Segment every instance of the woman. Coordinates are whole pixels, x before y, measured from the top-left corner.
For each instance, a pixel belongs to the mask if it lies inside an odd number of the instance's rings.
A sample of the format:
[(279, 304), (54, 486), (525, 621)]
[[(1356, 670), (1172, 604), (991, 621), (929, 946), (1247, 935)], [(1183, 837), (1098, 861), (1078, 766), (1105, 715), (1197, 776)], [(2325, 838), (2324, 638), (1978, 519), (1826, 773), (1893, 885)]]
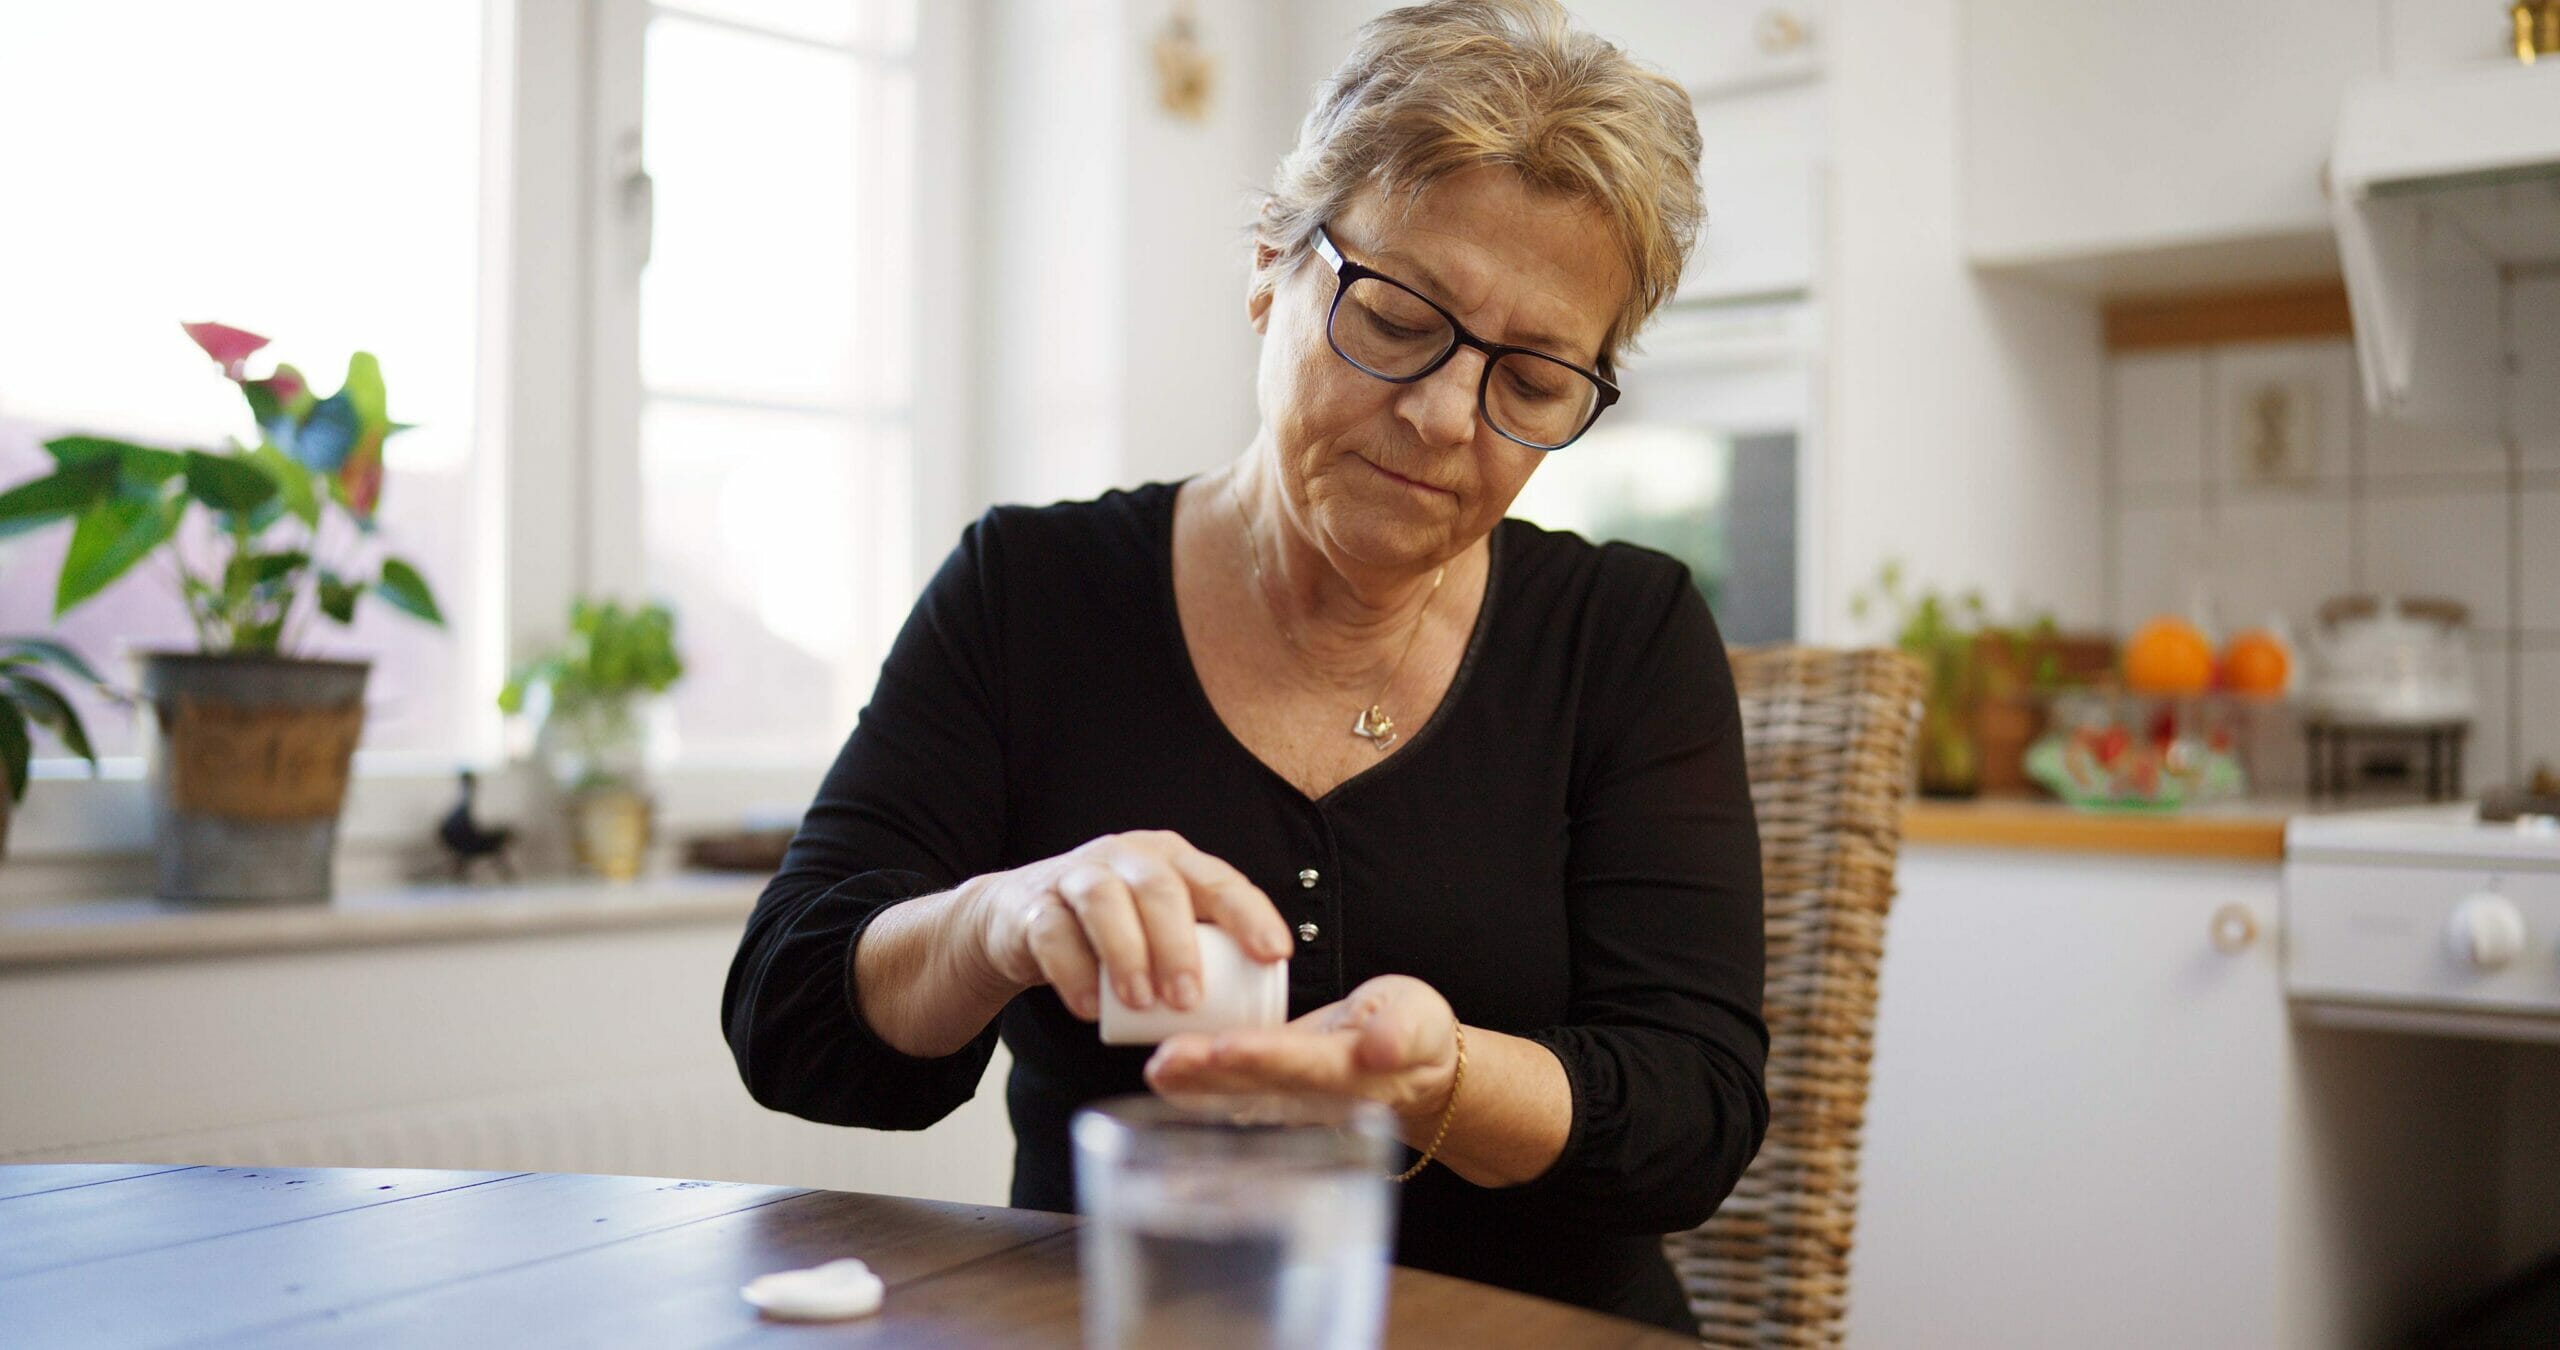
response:
[[(1148, 1089), (1350, 1093), (1388, 1104), (1426, 1166), (1403, 1192), (1399, 1260), (1695, 1332), (1657, 1236), (1701, 1223), (1732, 1188), (1764, 1131), (1761, 890), (1735, 698), (1717, 630), (1683, 567), (1656, 552), (1548, 533), (1502, 517), (1544, 455), (1576, 439), (1614, 398), (1612, 359), (1675, 284), (1698, 222), (1695, 123), (1680, 89), (1567, 25), (1550, 0), (1475, 0), (1402, 9), (1372, 22), (1307, 119), (1257, 227), (1247, 312), (1261, 339), (1258, 435), (1224, 470), (1076, 504), (992, 510), (972, 527), (924, 594), (882, 671), (877, 691), (751, 921), (724, 998), (727, 1035), (757, 1101), (820, 1122), (921, 1129), (972, 1095), (999, 1034), (1013, 1053), (1014, 1204), (1072, 1209), (1067, 1118), (1089, 1099)], [(1150, 1054), (1098, 1044), (1100, 982), (1137, 1007), (1197, 999), (1196, 921), (1221, 925), (1256, 959), (1291, 958), (1289, 1027), (1172, 1039)]]

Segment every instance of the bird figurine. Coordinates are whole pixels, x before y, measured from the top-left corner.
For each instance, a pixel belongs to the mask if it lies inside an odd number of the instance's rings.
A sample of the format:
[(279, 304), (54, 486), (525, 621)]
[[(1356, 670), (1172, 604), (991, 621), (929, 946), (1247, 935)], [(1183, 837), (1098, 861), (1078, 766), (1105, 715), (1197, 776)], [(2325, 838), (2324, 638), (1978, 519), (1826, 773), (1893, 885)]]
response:
[(454, 880), (467, 880), (474, 865), (484, 859), (490, 860), (506, 880), (514, 881), (516, 873), (507, 851), (516, 833), (511, 827), (483, 827), (473, 816), (477, 780), (475, 772), (464, 768), (459, 775), (459, 799), (439, 824), (438, 837), (452, 859)]

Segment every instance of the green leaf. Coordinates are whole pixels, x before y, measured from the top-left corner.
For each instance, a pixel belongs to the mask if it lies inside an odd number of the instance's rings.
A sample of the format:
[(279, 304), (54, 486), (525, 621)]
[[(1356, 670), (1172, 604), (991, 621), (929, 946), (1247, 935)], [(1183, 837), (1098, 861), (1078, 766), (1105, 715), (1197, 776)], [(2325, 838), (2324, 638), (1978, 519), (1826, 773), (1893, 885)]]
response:
[(511, 715), (522, 713), (531, 690), (537, 687), (557, 687), (567, 674), (567, 657), (554, 653), (526, 663), (512, 675), (500, 692), (499, 705), (502, 712)]
[(119, 495), (100, 503), (80, 516), (64, 559), (55, 601), (56, 618), (98, 593), (172, 536), (184, 509), (183, 498), (160, 500)]
[(257, 555), (245, 547), (233, 552), (224, 568), (220, 590), (222, 606), (227, 610), (234, 610), (246, 602), (253, 581), (252, 572)]
[(75, 435), (53, 438), (42, 445), (61, 467), (68, 469), (82, 464), (99, 462), (116, 463), (124, 450), (137, 448), (130, 443), (92, 436)]
[(346, 377), (341, 392), (350, 402), (359, 422), (364, 425), (388, 423), (384, 382), (377, 359), (371, 352), (357, 351), (350, 358)]
[(61, 468), (54, 473), (19, 486), (0, 495), (0, 538), (35, 529), (85, 510), (114, 488), (115, 469), (112, 461), (98, 460)]
[(77, 713), (64, 696), (43, 681), (13, 672), (0, 677), (0, 683), (31, 720), (47, 728), (74, 754), (95, 765), (96, 757)]
[(309, 554), (298, 549), (280, 553), (257, 555), (253, 572), (255, 583), (264, 585), (288, 578), (311, 562)]
[(233, 513), (221, 513), (221, 523), (226, 532), (233, 532), (254, 536), (259, 535), (283, 518), (287, 509), (279, 492), (245, 514)]
[(311, 561), (308, 554), (298, 550), (264, 554), (243, 548), (232, 556), (224, 571), (223, 598), (226, 607), (236, 608), (262, 596), (271, 596), (281, 583), (289, 583)]
[(242, 457), (220, 456), (190, 450), (184, 455), (188, 492), (213, 510), (231, 513), (251, 512), (277, 498), (281, 489), (274, 478)]
[(321, 574), (319, 584), (319, 604), (324, 614), (333, 621), (343, 625), (351, 623), (357, 601), (367, 588), (364, 583), (350, 583), (332, 572), (324, 570)]
[(228, 652), (238, 654), (271, 654), (279, 648), (285, 617), (280, 615), (270, 620), (236, 629)]
[(269, 442), (264, 442), (246, 455), (248, 461), (275, 481), (283, 508), (309, 527), (317, 528), (319, 514), (318, 498), (310, 470)]
[(11, 657), (27, 656), (42, 662), (48, 662), (71, 673), (91, 685), (103, 686), (105, 682), (86, 661), (66, 645), (52, 639), (39, 637), (21, 637), (8, 640), (0, 645), (11, 649)]
[(180, 453), (139, 446), (127, 446), (121, 452), (118, 462), (118, 471), (121, 482), (129, 490), (147, 493), (181, 474), (185, 466), (185, 457)]
[(12, 803), (23, 800), (27, 782), (31, 749), (25, 717), (16, 704), (0, 699), (0, 761), (5, 761), (8, 789)]
[(400, 609), (430, 623), (442, 625), (443, 617), (423, 576), (410, 564), (398, 558), (389, 558), (384, 561), (378, 584), (380, 594), (388, 602)]
[(181, 456), (173, 452), (109, 438), (79, 435), (55, 438), (44, 445), (64, 469), (102, 463), (113, 466), (113, 471), (131, 487), (146, 488), (167, 482), (184, 468)]

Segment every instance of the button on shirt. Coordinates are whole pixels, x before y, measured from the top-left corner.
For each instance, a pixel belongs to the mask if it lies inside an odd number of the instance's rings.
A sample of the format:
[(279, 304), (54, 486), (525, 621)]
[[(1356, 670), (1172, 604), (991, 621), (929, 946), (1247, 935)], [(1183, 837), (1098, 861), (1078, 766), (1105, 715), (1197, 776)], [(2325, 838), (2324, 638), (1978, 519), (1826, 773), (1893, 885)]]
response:
[(821, 1122), (922, 1129), (974, 1094), (999, 1033), (1015, 1059), (1006, 1097), (1017, 1139), (1013, 1203), (1064, 1211), (1074, 1204), (1067, 1120), (1086, 1101), (1144, 1089), (1145, 1048), (1107, 1047), (1044, 986), (1019, 995), (973, 1044), (942, 1059), (912, 1059), (881, 1043), (859, 1016), (851, 955), (868, 920), (892, 904), (1132, 829), (1172, 829), (1256, 882), (1296, 930), (1288, 1010), (1297, 1017), (1384, 973), (1412, 974), (1436, 987), (1468, 1025), (1533, 1039), (1558, 1057), (1571, 1089), (1572, 1125), (1562, 1155), (1541, 1178), (1515, 1188), (1480, 1188), (1437, 1166), (1400, 1189), (1398, 1261), (1694, 1331), (1656, 1237), (1701, 1223), (1733, 1187), (1764, 1131), (1761, 896), (1756, 837), (1730, 672), (1711, 618), (1683, 566), (1661, 554), (1503, 522), (1493, 532), (1487, 594), (1457, 676), (1432, 719), (1376, 764), (1312, 801), (1230, 735), (1197, 682), (1175, 610), (1171, 546), (1175, 485), (1158, 484), (1089, 502), (991, 511), (972, 526), (921, 598), (882, 669), (876, 691), (749, 922), (724, 995), (725, 1030), (750, 1093), (762, 1104)]

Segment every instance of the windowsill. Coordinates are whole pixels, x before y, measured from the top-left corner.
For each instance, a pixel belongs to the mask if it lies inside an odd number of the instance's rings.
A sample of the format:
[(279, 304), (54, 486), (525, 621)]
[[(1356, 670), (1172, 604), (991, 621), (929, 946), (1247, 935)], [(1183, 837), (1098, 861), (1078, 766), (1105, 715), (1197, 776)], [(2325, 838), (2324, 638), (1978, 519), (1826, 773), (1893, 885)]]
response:
[(626, 883), (581, 879), (535, 881), (493, 886), (425, 885), (353, 891), (325, 903), (221, 906), (142, 899), (107, 899), (0, 912), (0, 972), (87, 964), (223, 957), (427, 942), (482, 940), (744, 920), (767, 879), (758, 875), (677, 872)]

